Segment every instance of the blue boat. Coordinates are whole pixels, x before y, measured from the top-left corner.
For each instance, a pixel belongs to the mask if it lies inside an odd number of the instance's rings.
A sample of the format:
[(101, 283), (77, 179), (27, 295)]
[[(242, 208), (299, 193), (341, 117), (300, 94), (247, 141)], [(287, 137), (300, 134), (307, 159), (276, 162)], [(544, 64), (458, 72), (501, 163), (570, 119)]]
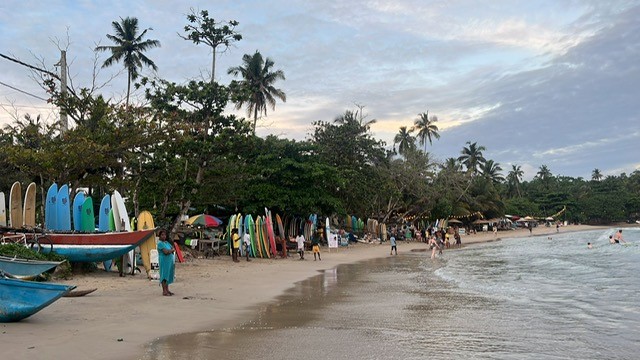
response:
[(26, 318), (38, 312), (75, 288), (75, 286), (34, 282), (15, 279), (5, 277), (4, 273), (0, 272), (0, 322), (15, 322)]
[(0, 256), (0, 271), (7, 273), (19, 278), (31, 278), (50, 270), (61, 264), (63, 262), (31, 260), (26, 259), (14, 258), (4, 256)]

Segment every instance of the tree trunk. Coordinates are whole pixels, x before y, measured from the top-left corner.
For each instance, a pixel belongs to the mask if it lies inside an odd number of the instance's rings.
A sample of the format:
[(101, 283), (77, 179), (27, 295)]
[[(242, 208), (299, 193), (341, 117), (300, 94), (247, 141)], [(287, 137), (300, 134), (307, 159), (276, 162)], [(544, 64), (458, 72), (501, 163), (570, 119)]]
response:
[[(181, 219), (187, 214), (191, 204), (191, 198), (197, 194), (197, 189), (193, 189), (190, 194), (186, 195), (183, 194), (183, 198), (181, 202), (181, 207), (179, 215), (177, 219), (175, 219), (173, 225), (171, 229), (171, 233), (176, 233), (177, 229), (181, 222)], [(201, 185), (204, 175), (204, 162), (199, 165), (198, 170), (196, 177), (196, 183), (198, 186)], [(186, 170), (185, 175), (186, 177)]]
[(129, 70), (128, 75), (127, 89), (126, 102), (126, 107), (128, 110), (129, 104), (130, 91), (131, 77), (131, 73)]

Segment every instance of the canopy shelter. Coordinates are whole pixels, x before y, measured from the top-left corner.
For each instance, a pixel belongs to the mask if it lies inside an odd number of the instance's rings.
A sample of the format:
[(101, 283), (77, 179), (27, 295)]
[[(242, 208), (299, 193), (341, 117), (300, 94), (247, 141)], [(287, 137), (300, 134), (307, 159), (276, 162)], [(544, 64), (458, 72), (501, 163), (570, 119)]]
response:
[(221, 225), (222, 221), (216, 217), (211, 215), (203, 214), (199, 214), (201, 215), (196, 215), (189, 218), (185, 223), (192, 225), (200, 225), (204, 227), (217, 227)]

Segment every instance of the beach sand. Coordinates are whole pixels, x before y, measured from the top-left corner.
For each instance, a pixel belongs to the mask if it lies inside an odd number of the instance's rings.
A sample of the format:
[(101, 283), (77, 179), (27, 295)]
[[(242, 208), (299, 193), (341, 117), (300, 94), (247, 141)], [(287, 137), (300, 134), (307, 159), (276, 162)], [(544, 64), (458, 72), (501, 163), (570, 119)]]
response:
[[(211, 259), (193, 259), (185, 263), (176, 264), (176, 282), (169, 287), (176, 295), (169, 297), (161, 296), (161, 289), (157, 282), (150, 281), (143, 275), (120, 278), (116, 272), (97, 271), (83, 275), (74, 275), (74, 279), (58, 282), (76, 285), (78, 290), (97, 288), (97, 291), (84, 297), (63, 298), (33, 316), (18, 323), (0, 324), (0, 341), (3, 345), (3, 359), (77, 359), (89, 357), (93, 359), (137, 359), (142, 357), (149, 344), (158, 338), (177, 334), (233, 327), (252, 318), (258, 305), (272, 301), (296, 283), (339, 265), (373, 258), (389, 256), (390, 244), (357, 244), (329, 252), (325, 246), (322, 250), (322, 261), (314, 261), (311, 251), (305, 253), (305, 261), (299, 261), (297, 253), (287, 259), (254, 259), (250, 262), (233, 263), (228, 255)], [(500, 231), (497, 236), (490, 232), (462, 236), (463, 246), (500, 239), (530, 236), (528, 229)], [(398, 241), (398, 254), (427, 248), (425, 243)], [(582, 225), (570, 225), (560, 228), (560, 232), (602, 229), (607, 228)], [(533, 236), (554, 236), (556, 229), (542, 226), (533, 229)]]

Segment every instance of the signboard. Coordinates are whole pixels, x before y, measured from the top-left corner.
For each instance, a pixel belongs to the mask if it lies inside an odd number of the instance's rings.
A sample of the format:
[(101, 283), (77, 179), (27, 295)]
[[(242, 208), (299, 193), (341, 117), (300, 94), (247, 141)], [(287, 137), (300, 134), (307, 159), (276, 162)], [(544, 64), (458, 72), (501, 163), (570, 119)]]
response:
[(337, 249), (339, 245), (338, 240), (338, 238), (336, 234), (331, 234), (328, 240), (328, 245), (329, 249), (335, 248)]

